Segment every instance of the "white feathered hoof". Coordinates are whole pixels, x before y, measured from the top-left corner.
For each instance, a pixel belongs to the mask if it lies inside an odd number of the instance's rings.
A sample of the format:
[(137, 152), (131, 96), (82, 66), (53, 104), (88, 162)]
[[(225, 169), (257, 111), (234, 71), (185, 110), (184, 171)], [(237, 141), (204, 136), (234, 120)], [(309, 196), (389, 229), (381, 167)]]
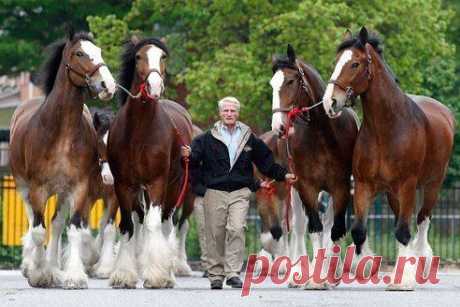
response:
[(97, 279), (108, 279), (110, 276), (113, 270), (113, 267), (111, 266), (105, 266), (101, 265), (99, 266), (94, 266), (92, 272), (91, 277)]
[(81, 274), (79, 275), (74, 275), (66, 277), (63, 282), (63, 288), (71, 290), (72, 289), (87, 289), (88, 287), (88, 279), (86, 274)]
[(111, 274), (109, 284), (112, 288), (117, 289), (132, 289), (136, 288), (137, 280), (137, 276), (135, 273), (125, 270), (116, 270)]
[(190, 267), (186, 261), (182, 259), (180, 259), (176, 261), (175, 266), (175, 275), (183, 277), (191, 276), (192, 275), (192, 271)]
[(39, 269), (35, 268), (35, 269), (31, 268), (28, 273), (28, 282), (31, 287), (44, 288), (52, 288), (59, 287), (61, 284), (60, 277), (57, 273), (53, 272), (50, 268), (46, 266), (46, 267)]
[(175, 285), (175, 281), (174, 281), (170, 279), (146, 279), (145, 281), (144, 279), (143, 287), (147, 289), (154, 289), (169, 288), (173, 288)]
[(305, 290), (328, 290), (331, 288), (329, 283), (325, 282), (319, 283), (317, 283), (312, 280), (311, 280), (302, 288)]
[(294, 274), (297, 273), (298, 273), (297, 278), (300, 278), (301, 274), (301, 266), (302, 265), (298, 264), (293, 267), (292, 267), (290, 275), (288, 284), (288, 288), (300, 288), (306, 286), (295, 282), (294, 279)]
[(21, 264), (21, 272), (23, 277), (28, 278), (29, 276), (30, 269), (31, 265), (32, 264), (28, 261), (23, 260)]

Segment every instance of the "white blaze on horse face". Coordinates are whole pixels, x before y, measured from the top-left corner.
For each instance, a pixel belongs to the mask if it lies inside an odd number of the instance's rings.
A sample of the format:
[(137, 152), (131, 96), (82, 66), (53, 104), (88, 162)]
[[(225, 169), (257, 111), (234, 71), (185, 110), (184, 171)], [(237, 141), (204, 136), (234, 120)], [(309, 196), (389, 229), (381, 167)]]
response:
[[(271, 79), (270, 84), (273, 90), (272, 105), (272, 111), (281, 107), (280, 96), (280, 91), (282, 86), (284, 82), (285, 77), (283, 71), (278, 70)], [(286, 115), (281, 112), (275, 112), (272, 116), (272, 131), (280, 131), (285, 119)]]
[(106, 146), (107, 146), (109, 132), (108, 130), (104, 135), (103, 137), (103, 141)]
[[(99, 94), (101, 99), (108, 99), (112, 98), (115, 92), (116, 88), (115, 81), (107, 66), (102, 66), (98, 69), (98, 73), (94, 74), (96, 87), (102, 91)], [(102, 59), (101, 49), (89, 41), (83, 39), (80, 43), (82, 49), (88, 56), (94, 65), (103, 64), (104, 62), (103, 57)]]
[[(323, 97), (323, 106), (325, 110), (327, 115), (332, 118), (339, 116), (340, 112), (336, 114), (332, 107), (333, 99), (335, 99), (338, 107), (341, 108), (344, 106), (346, 97), (345, 97), (344, 93), (340, 95), (334, 95), (335, 84), (329, 83), (327, 86), (325, 93)], [(351, 50), (345, 50), (342, 54), (338, 62), (337, 63), (333, 73), (330, 80), (337, 80), (341, 73), (343, 68), (352, 58), (353, 54)]]
[[(113, 185), (114, 183), (114, 179), (108, 163), (106, 160), (102, 165), (101, 175), (103, 180), (103, 183), (106, 185)], [(108, 136), (109, 132), (108, 131), (104, 134), (103, 139), (103, 141), (106, 146), (107, 146)]]
[(160, 97), (164, 87), (162, 76), (158, 72), (161, 72), (161, 66), (160, 68), (161, 58), (165, 52), (158, 47), (153, 45), (146, 51), (147, 55), (149, 70), (155, 69), (157, 72), (153, 71), (149, 75), (147, 80), (149, 87), (149, 91), (150, 95), (156, 97)]

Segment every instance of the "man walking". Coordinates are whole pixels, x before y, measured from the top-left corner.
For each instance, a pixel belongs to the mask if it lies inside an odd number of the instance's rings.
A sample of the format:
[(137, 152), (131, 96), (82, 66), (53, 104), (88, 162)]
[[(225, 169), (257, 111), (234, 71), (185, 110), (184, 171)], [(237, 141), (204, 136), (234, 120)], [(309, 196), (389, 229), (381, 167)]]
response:
[(278, 181), (286, 180), (292, 183), (296, 180), (295, 176), (289, 173), (281, 166), (274, 162), (272, 153), (266, 145), (252, 133), (248, 126), (238, 121), (240, 106), (239, 101), (233, 97), (225, 97), (218, 102), (220, 119), (213, 128), (193, 140), (191, 148), (185, 145), (182, 149), (182, 154), (190, 157), (190, 166), (193, 186), (195, 174), (202, 174), (202, 179), (207, 189), (204, 198), (204, 209), (208, 257), (207, 261), (209, 278), (211, 285), (211, 289), (222, 289), (224, 279), (226, 278), (226, 284), (234, 288), (242, 288), (242, 283), (239, 274), (242, 268), (245, 246), (245, 234), (246, 220), (249, 207), (249, 199), (251, 192), (257, 189), (253, 176), (253, 162), (261, 173)]

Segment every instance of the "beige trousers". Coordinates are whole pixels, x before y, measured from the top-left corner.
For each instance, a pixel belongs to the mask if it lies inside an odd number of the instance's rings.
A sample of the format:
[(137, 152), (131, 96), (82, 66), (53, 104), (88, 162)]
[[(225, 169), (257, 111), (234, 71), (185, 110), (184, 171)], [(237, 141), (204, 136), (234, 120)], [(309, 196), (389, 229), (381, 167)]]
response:
[(206, 243), (206, 231), (204, 211), (203, 197), (196, 196), (194, 203), (194, 210), (193, 212), (197, 223), (197, 227), (199, 242), (201, 253), (200, 259), (201, 261), (201, 265), (203, 269), (207, 270), (207, 263), (208, 255)]
[(251, 192), (249, 188), (244, 188), (231, 192), (227, 192), (216, 190), (208, 189), (204, 197), (204, 207), (208, 257), (208, 271), (210, 280), (222, 280), (226, 277), (229, 278), (238, 276), (242, 268), (245, 249), (245, 236), (246, 222), (249, 205), (249, 199)]

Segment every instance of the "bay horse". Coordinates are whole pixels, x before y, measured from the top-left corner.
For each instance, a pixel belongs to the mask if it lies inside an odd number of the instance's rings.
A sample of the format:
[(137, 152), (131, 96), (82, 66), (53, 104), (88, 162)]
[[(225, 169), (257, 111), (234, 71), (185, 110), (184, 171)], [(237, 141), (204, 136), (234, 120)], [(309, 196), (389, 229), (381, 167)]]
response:
[(180, 192), (184, 175), (181, 159), (180, 146), (191, 142), (192, 132), (191, 117), (183, 107), (172, 101), (159, 99), (164, 89), (165, 59), (168, 55), (168, 51), (164, 43), (154, 38), (139, 40), (134, 38), (125, 44), (121, 60), (120, 85), (136, 95), (123, 92), (120, 96), (121, 107), (110, 129), (108, 144), (108, 161), (114, 177), (115, 191), (118, 198), (121, 214), (120, 230), (121, 234), (121, 242), (115, 268), (110, 278), (110, 285), (115, 288), (135, 288), (138, 277), (135, 251), (136, 239), (133, 235), (135, 228), (131, 214), (135, 209), (139, 193), (144, 189), (148, 195), (148, 201), (146, 205), (143, 235), (143, 242), (138, 242), (142, 248), (138, 263), (145, 288), (158, 288), (173, 287), (175, 283), (174, 272), (174, 263), (177, 256), (177, 247), (172, 217)]
[[(421, 96), (406, 95), (399, 87), (377, 50), (379, 42), (363, 26), (358, 36), (345, 41), (337, 48), (337, 63), (324, 96), (324, 109), (329, 117), (340, 119), (349, 100), (357, 96), (361, 97), (364, 120), (357, 139), (353, 157), (353, 174), (355, 181), (354, 209), (355, 217), (351, 232), (358, 254), (366, 238), (366, 225), (368, 210), (377, 192), (386, 191), (389, 203), (396, 216), (396, 227), (395, 236), (399, 244), (399, 256), (422, 256), (431, 257), (432, 251), (428, 241), (428, 232), (432, 209), (436, 204), (439, 191), (446, 174), (449, 160), (452, 152), (455, 127), (455, 119), (449, 109), (433, 98)], [(398, 284), (391, 283), (388, 289), (409, 290), (415, 289), (415, 266), (406, 266), (402, 282)], [(417, 233), (411, 242), (410, 225), (411, 219), (416, 203), (416, 188), (423, 188), (423, 204), (417, 216)]]
[[(345, 213), (350, 199), (350, 183), (352, 155), (354, 146), (358, 131), (356, 115), (352, 111), (344, 110), (343, 115), (337, 120), (330, 119), (322, 108), (313, 108), (308, 111), (302, 111), (310, 107), (317, 106), (324, 94), (325, 84), (316, 70), (311, 66), (296, 58), (295, 52), (292, 46), (288, 44), (287, 57), (275, 58), (273, 62), (273, 76), (270, 82), (273, 89), (272, 116), (272, 130), (282, 133), (287, 137), (288, 145), (288, 151), (291, 161), (291, 172), (295, 173), (299, 180), (293, 185), (298, 192), (308, 218), (308, 229), (312, 242), (314, 253), (324, 245), (323, 234), (323, 225), (320, 218), (318, 207), (318, 196), (321, 191), (326, 191), (333, 197), (334, 219), (330, 238), (333, 242), (337, 242), (346, 235)], [(319, 285), (312, 282), (305, 287), (315, 289), (323, 289), (329, 287), (326, 283)]]
[[(111, 99), (115, 91), (115, 82), (101, 55), (101, 49), (96, 46), (91, 36), (85, 33), (74, 34), (71, 30), (66, 39), (60, 40), (51, 45), (48, 58), (41, 71), (41, 85), (46, 97), (43, 103), (26, 103), (18, 107), (14, 112), (11, 123), (10, 158), (12, 173), (15, 179), (17, 188), (26, 204), (26, 210), (30, 228), (23, 239), (23, 258), (21, 268), (31, 287), (54, 287), (62, 284), (64, 288), (87, 288), (87, 278), (80, 255), (85, 253), (83, 243), (87, 222), (85, 218), (90, 210), (87, 196), (93, 179), (99, 175), (96, 136), (89, 114), (84, 107), (84, 102), (88, 97), (88, 93), (96, 95), (103, 100)], [(58, 201), (56, 217), (53, 221), (53, 235), (45, 253), (45, 235), (44, 212), (47, 199), (54, 194), (58, 194)], [(69, 244), (69, 254), (62, 275), (58, 265), (58, 251), (59, 239), (65, 224), (65, 216), (70, 208), (72, 215), (67, 232)]]
[(99, 233), (96, 240), (99, 254), (97, 263), (92, 267), (91, 272), (92, 277), (103, 279), (108, 278), (113, 270), (115, 263), (114, 247), (118, 230), (116, 223), (116, 215), (119, 207), (114, 188), (114, 181), (107, 158), (107, 149), (108, 133), (113, 117), (111, 114), (95, 112), (93, 119), (93, 123), (97, 136), (97, 140), (98, 162), (101, 168), (101, 180), (95, 180), (90, 191), (90, 203), (102, 198), (105, 208), (104, 214), (100, 222)]

